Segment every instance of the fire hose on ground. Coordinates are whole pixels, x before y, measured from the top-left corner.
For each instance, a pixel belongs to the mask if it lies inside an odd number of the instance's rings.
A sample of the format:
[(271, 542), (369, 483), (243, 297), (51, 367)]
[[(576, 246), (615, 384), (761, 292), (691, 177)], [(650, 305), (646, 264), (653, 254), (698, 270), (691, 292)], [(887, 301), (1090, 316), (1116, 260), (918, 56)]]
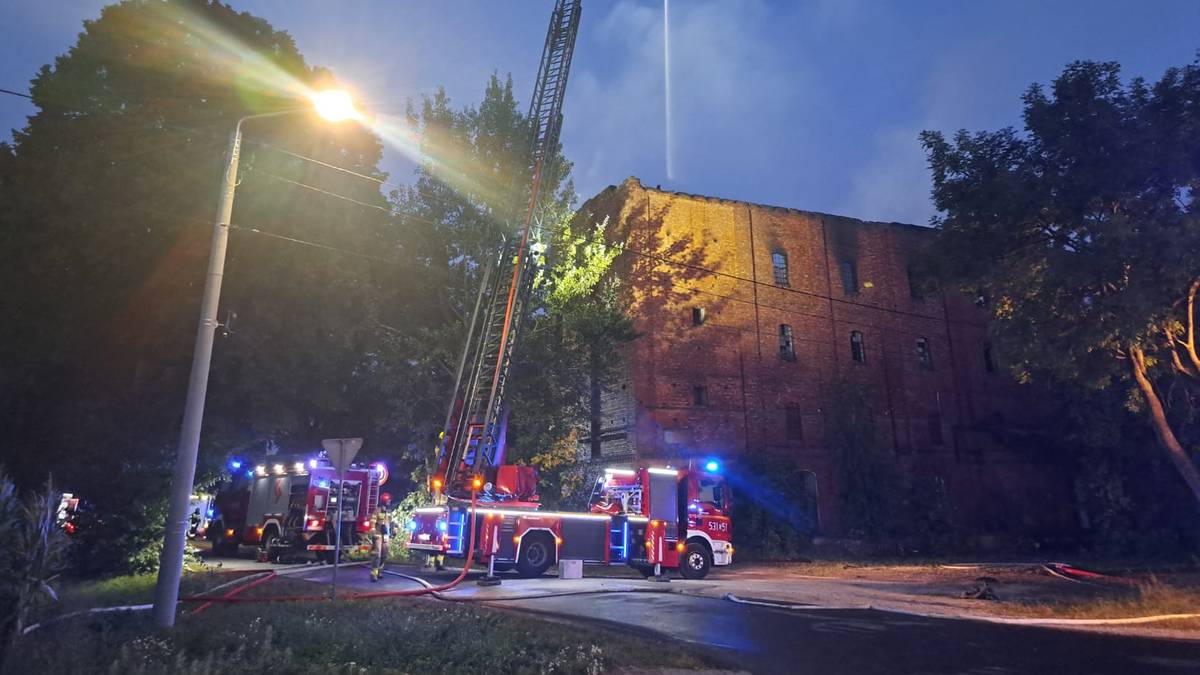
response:
[[(236, 596), (242, 592), (276, 577), (275, 572), (269, 576), (237, 588), (227, 594), (220, 596), (203, 595), (180, 598), (180, 602), (205, 602), (195, 612), (196, 614), (216, 602), (233, 603), (321, 601), (329, 598), (325, 595), (309, 595), (275, 596), (256, 598), (242, 598)], [(471, 544), (462, 570), (458, 576), (445, 584), (400, 591), (385, 591), (353, 594), (345, 596), (345, 600), (359, 600), (376, 598), (414, 596), (438, 593), (452, 588), (460, 584), (467, 577), (474, 559), (475, 547)], [(475, 518), (471, 518), (468, 541), (474, 543), (476, 534)], [(477, 501), (477, 492), (472, 491), (471, 506), (471, 513), (475, 512)]]

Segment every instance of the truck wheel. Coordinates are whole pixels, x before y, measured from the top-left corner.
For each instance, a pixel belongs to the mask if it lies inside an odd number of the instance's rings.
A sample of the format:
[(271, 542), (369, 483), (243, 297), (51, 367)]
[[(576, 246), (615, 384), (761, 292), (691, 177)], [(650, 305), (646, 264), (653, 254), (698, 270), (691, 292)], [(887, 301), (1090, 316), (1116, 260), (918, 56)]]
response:
[(521, 577), (528, 578), (541, 576), (554, 563), (554, 549), (544, 536), (536, 536), (522, 540), (520, 554), (516, 566), (518, 573)]
[(699, 580), (706, 577), (712, 565), (711, 555), (703, 544), (693, 542), (688, 544), (680, 562), (680, 574), (687, 579)]
[(264, 532), (261, 542), (261, 547), (265, 552), (269, 562), (274, 563), (278, 562), (281, 549), (281, 538), (276, 527), (268, 527)]

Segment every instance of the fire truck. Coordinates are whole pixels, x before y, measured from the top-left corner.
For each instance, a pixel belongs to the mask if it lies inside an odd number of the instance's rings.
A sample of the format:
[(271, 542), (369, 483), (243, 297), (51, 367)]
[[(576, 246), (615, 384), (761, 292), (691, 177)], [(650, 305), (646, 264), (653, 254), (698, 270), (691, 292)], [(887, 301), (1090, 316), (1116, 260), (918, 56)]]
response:
[(547, 161), (557, 152), (564, 96), (581, 12), (581, 0), (556, 0), (528, 114), (530, 178), (522, 212), (513, 216), (519, 225), (504, 235), (483, 271), (436, 454), (438, 466), (429, 483), (437, 503), (417, 510), (409, 523), (409, 548), (436, 556), (467, 557), (504, 569), (514, 567), (524, 576), (538, 576), (558, 560), (632, 565), (646, 573), (677, 568), (687, 578), (703, 578), (713, 565), (728, 565), (733, 559), (728, 487), (710, 460), (703, 469), (664, 466), (609, 470), (596, 481), (588, 513), (540, 511), (535, 468), (504, 464), (508, 411), (504, 395), (540, 260), (530, 234), (541, 214), (540, 187)]
[(687, 579), (703, 579), (712, 567), (732, 564), (733, 557), (729, 487), (716, 471), (718, 463), (709, 461), (704, 469), (659, 467), (634, 469), (610, 468), (595, 483), (587, 513), (541, 511), (535, 502), (504, 502), (504, 497), (514, 493), (513, 485), (534, 476), (530, 467), (503, 466), (497, 473), (498, 488), (489, 484), (483, 488), (484, 500), (473, 506), (463, 499), (450, 499), (443, 505), (417, 509), (408, 524), (410, 549), (457, 558), (467, 557), (474, 518), (474, 558), (502, 571), (515, 568), (522, 577), (538, 577), (559, 560), (575, 559), (591, 564), (630, 565), (646, 576), (661, 574), (663, 569), (676, 569)]
[(337, 543), (335, 534), (338, 517), (342, 522), (342, 551), (361, 547), (357, 543), (369, 529), (371, 516), (379, 500), (381, 477), (384, 471), (381, 466), (355, 464), (348, 468), (340, 481), (336, 468), (324, 457), (271, 457), (250, 468), (238, 460), (231, 460), (232, 478), (214, 498), (212, 520), (206, 532), (216, 554), (235, 554), (241, 545), (256, 545), (264, 557), (273, 562), (286, 553), (315, 552), (320, 559), (331, 560)]

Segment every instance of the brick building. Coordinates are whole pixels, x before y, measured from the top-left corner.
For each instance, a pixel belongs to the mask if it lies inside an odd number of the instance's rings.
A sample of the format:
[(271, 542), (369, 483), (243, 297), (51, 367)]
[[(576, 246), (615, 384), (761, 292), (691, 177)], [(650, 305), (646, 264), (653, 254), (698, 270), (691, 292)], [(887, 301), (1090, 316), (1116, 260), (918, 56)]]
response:
[(629, 349), (623, 382), (604, 396), (603, 455), (610, 462), (718, 457), (734, 462), (750, 453), (790, 456), (805, 472), (812, 523), (823, 532), (838, 532), (837, 467), (824, 435), (832, 381), (865, 384), (878, 436), (900, 468), (943, 485), (956, 517), (964, 524), (996, 532), (1018, 527), (1027, 532), (1058, 530), (1069, 524), (1069, 478), (1013, 433), (1032, 416), (1019, 385), (997, 368), (986, 336), (986, 314), (969, 299), (955, 295), (920, 296), (909, 284), (909, 254), (929, 231), (917, 226), (877, 222), (647, 188), (633, 177), (602, 192), (581, 207), (581, 216), (594, 223), (609, 218), (606, 236), (627, 246), (617, 264), (640, 336)]

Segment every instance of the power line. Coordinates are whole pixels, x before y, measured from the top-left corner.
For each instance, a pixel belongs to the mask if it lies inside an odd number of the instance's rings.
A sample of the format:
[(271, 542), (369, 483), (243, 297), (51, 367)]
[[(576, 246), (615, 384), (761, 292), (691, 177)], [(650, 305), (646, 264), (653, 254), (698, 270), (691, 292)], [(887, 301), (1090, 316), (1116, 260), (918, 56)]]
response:
[[(314, 242), (263, 230), (259, 228), (230, 224), (230, 229), (234, 231), (240, 231), (311, 247), (397, 266), (418, 269), (413, 263), (394, 259), (389, 259), (318, 242)], [(418, 271), (445, 274), (445, 270), (436, 270), (429, 268), (421, 267)]]
[[(855, 307), (865, 307), (895, 314), (920, 318), (932, 318), (926, 315), (892, 308), (874, 306), (794, 288), (780, 286), (643, 251), (597, 239), (593, 236), (577, 235), (571, 232), (569, 226), (556, 228), (533, 224), (530, 226), (546, 233), (567, 235), (578, 243), (594, 243), (605, 247), (620, 246), (622, 251), (640, 257), (708, 275), (726, 278), (753, 285), (771, 288), (812, 298)], [(391, 182), (284, 149), (262, 141), (248, 140), (246, 142), (273, 150), (289, 156), (382, 185), (408, 190), (429, 199), (444, 200), (448, 197), (431, 195), (411, 186)], [(435, 225), (443, 223), (415, 215), (394, 207), (385, 207), (365, 202), (321, 188), (296, 181), (262, 171), (255, 171), (276, 180), (365, 207), (379, 210), (394, 216), (401, 216)], [(726, 299), (817, 318), (829, 318), (824, 315), (776, 307), (700, 289), (694, 291)], [(31, 95), (0, 88), (1, 93), (32, 99)], [(198, 133), (207, 133), (200, 130), (175, 127), (180, 130)], [(466, 204), (478, 212), (478, 207), (465, 200)], [(323, 245), (297, 240), (297, 242), (317, 246)], [(330, 249), (348, 253), (352, 252), (330, 247)]]

